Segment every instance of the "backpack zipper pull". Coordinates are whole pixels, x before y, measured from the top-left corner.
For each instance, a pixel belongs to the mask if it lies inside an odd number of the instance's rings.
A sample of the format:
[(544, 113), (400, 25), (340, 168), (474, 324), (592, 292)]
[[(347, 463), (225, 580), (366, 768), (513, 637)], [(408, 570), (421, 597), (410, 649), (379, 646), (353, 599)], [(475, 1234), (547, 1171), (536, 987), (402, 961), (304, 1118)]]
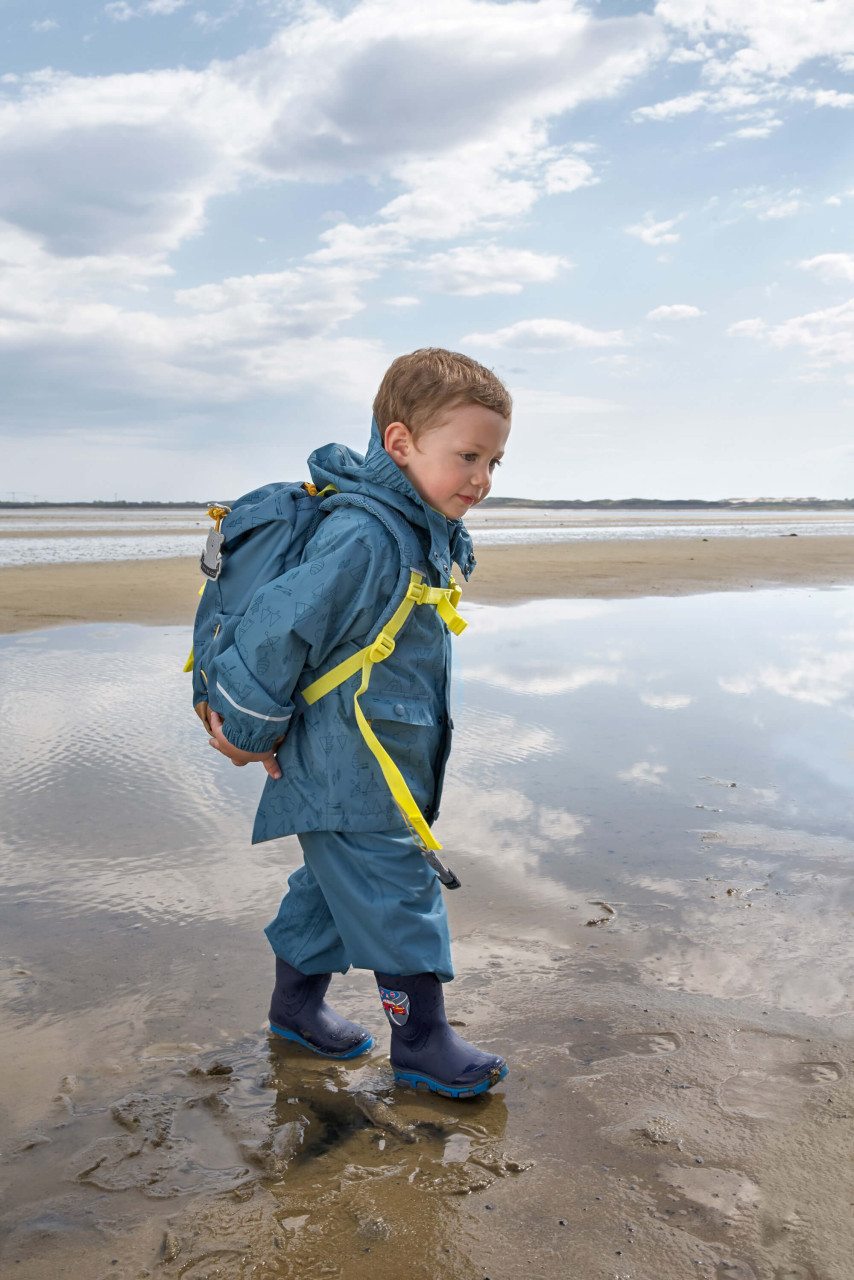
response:
[(208, 507), (207, 514), (214, 522), (214, 528), (209, 531), (204, 550), (200, 559), (200, 567), (203, 574), (211, 580), (216, 580), (220, 576), (222, 565), (222, 559), (221, 550), (225, 537), (220, 528), (223, 518), (231, 512), (230, 506), (213, 504)]

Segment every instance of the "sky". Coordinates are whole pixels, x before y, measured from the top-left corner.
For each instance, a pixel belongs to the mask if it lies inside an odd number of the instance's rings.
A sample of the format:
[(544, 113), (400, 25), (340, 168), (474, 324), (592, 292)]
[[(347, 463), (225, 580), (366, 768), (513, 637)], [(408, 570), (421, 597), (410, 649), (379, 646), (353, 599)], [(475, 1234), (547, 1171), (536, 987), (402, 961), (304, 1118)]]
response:
[(235, 495), (266, 481), (304, 479), (310, 450), (333, 439), (365, 451), (376, 385), (393, 357), (426, 345), (465, 351), (496, 371), (514, 395), (513, 430), (493, 494), (545, 498), (854, 497), (854, 0), (307, 0), (0, 0), (0, 498), (204, 500)]

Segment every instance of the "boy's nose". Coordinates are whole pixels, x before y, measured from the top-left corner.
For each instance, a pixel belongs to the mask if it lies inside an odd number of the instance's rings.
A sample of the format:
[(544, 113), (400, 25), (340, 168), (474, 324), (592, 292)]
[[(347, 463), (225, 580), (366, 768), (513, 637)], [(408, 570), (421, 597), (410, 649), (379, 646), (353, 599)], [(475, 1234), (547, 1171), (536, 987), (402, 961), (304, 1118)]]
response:
[(490, 476), (488, 464), (482, 464), (476, 466), (473, 470), (471, 478), (472, 487), (482, 490), (488, 489), (490, 482)]

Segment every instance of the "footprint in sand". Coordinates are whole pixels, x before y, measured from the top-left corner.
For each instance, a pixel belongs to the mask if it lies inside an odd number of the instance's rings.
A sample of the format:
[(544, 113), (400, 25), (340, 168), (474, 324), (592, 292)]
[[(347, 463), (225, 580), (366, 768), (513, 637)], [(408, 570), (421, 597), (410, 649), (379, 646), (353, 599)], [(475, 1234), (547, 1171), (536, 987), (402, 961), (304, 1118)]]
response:
[(23, 964), (19, 959), (12, 957), (0, 957), (0, 1001), (13, 1005), (17, 1001), (21, 1001), (34, 994), (37, 984), (33, 974)]
[(786, 1265), (774, 1271), (774, 1280), (816, 1280), (816, 1273), (809, 1267), (795, 1264), (793, 1265)]
[(828, 1087), (842, 1079), (845, 1073), (842, 1064), (832, 1061), (784, 1064), (771, 1070), (743, 1070), (723, 1082), (718, 1091), (718, 1101), (723, 1110), (735, 1114), (761, 1119), (788, 1117), (804, 1096), (803, 1090), (818, 1086)]
[(716, 1280), (756, 1280), (756, 1273), (749, 1265), (741, 1261), (729, 1261), (719, 1264), (716, 1270)]
[(614, 1037), (602, 1035), (575, 1042), (567, 1047), (567, 1051), (571, 1057), (587, 1064), (627, 1055), (636, 1056), (655, 1056), (670, 1053), (682, 1047), (682, 1041), (676, 1033), (663, 1031), (628, 1032)]
[(830, 1061), (826, 1062), (807, 1062), (796, 1064), (790, 1068), (792, 1078), (805, 1085), (826, 1085), (835, 1083), (842, 1079), (844, 1072), (843, 1068), (838, 1062)]

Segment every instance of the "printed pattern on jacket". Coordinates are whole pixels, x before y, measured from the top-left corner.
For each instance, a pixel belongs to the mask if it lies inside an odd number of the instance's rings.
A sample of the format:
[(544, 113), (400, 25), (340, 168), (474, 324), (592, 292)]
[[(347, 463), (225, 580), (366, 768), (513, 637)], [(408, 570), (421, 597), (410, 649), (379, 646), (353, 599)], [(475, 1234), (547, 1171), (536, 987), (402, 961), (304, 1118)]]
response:
[[(453, 557), (467, 578), (475, 563), (462, 521), (452, 521), (426, 505), (383, 449), (375, 422), (366, 458), (338, 444), (316, 451), (308, 462), (318, 489), (331, 482), (341, 491), (321, 504), (327, 514), (305, 548), (300, 564), (257, 591), (229, 647), (217, 656), (208, 675), (210, 705), (224, 717), (226, 737), (236, 746), (255, 752), (269, 749), (285, 734), (278, 753), (282, 779), (266, 781), (252, 833), (254, 843), (301, 831), (331, 830), (354, 831), (387, 830), (399, 825), (400, 814), (355, 721), (352, 697), (362, 678), (359, 673), (309, 707), (299, 691), (367, 644), (400, 601), (411, 568), (419, 570), (430, 585), (446, 586)], [(436, 819), (453, 728), (449, 705), (451, 637), (433, 606), (416, 606), (399, 634), (393, 654), (373, 669), (369, 689), (360, 700), (363, 712), (400, 769), (428, 823)], [(389, 524), (358, 505), (363, 497), (389, 507)]]

